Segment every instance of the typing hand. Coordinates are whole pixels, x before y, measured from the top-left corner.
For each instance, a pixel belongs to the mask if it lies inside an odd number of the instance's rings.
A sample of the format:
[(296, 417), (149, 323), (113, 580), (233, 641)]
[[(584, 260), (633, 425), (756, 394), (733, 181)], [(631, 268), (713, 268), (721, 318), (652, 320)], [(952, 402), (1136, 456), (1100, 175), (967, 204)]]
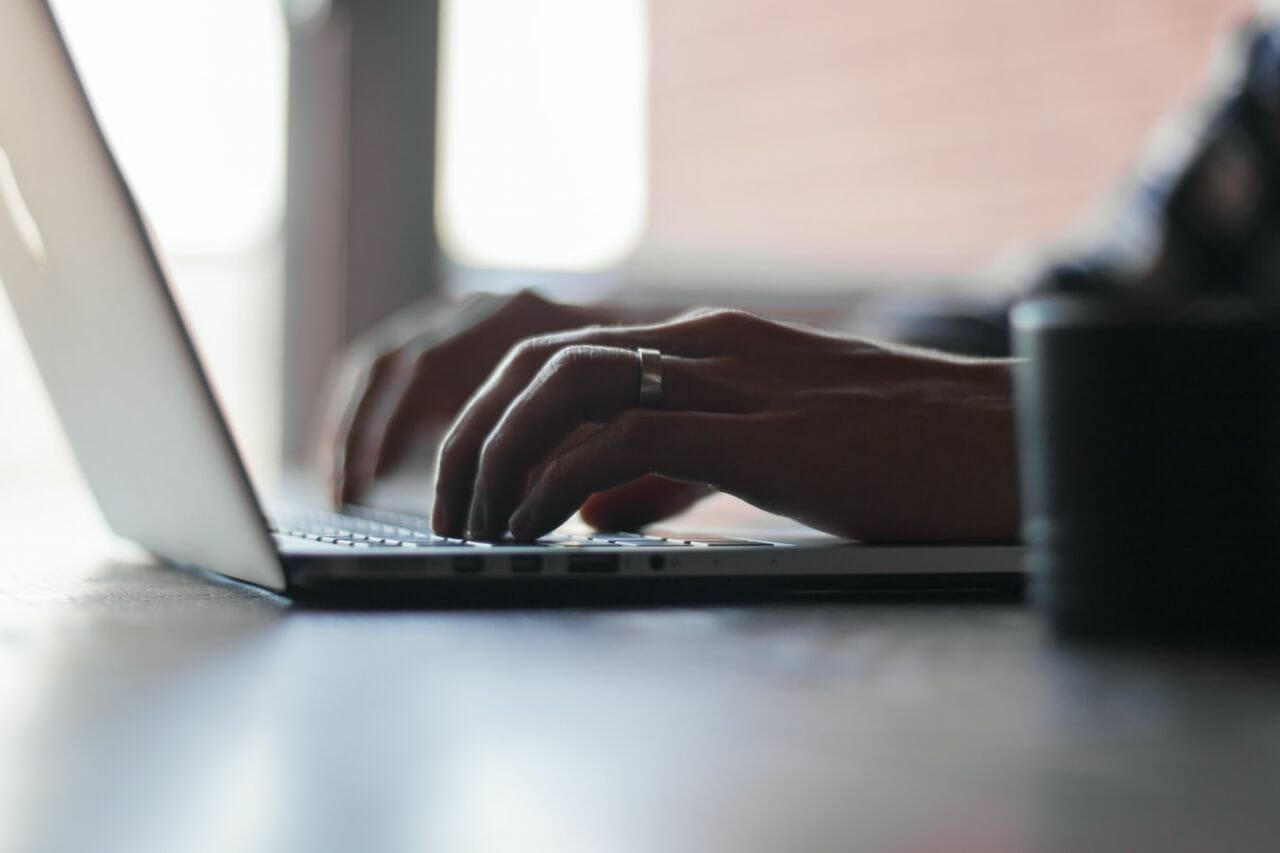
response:
[[(869, 540), (1005, 540), (1015, 536), (1017, 509), (1008, 363), (966, 360), (818, 332), (733, 311), (702, 311), (654, 325), (585, 329), (530, 338), (513, 348), (464, 409), (443, 441), (437, 473), (434, 526), (441, 533), (496, 539), (509, 529), (519, 539), (531, 539), (552, 529), (597, 494), (654, 474), (688, 484), (690, 490), (717, 487), (764, 508), (840, 535)], [(639, 407), (640, 347), (662, 352), (662, 396), (656, 407)]]
[[(335, 393), (328, 456), (332, 461), (332, 499), (335, 504), (357, 501), (375, 477), (392, 470), (416, 442), (434, 432), (443, 431), (512, 345), (531, 335), (608, 320), (617, 309), (602, 307), (582, 308), (549, 302), (528, 291), (511, 296), (478, 295), (456, 304), (427, 303), (394, 319), (352, 349), (340, 390)], [(584, 520), (602, 529), (625, 530), (678, 513), (709, 492), (702, 486), (649, 477), (615, 490), (595, 495), (581, 508)]]
[(451, 305), (433, 301), (394, 318), (351, 348), (329, 420), (337, 423), (329, 432), (332, 498), (337, 503), (357, 501), (375, 477), (391, 470), (417, 441), (445, 428), (510, 347), (526, 336), (583, 325), (597, 318), (583, 309), (550, 303), (529, 291), (510, 296), (481, 294)]

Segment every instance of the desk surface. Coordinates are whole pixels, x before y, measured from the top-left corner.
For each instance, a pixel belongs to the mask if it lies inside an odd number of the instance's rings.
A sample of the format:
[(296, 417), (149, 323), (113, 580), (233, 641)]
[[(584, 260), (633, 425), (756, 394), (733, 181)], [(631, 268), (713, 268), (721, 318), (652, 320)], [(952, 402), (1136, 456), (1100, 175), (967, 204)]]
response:
[[(1021, 605), (840, 603), (684, 609), (378, 613), (304, 611), (282, 599), (168, 570), (105, 536), (82, 498), (58, 498), (6, 519), (0, 570), (0, 851), (544, 850), (555, 851), (934, 851), (1278, 849), (1280, 835), (1280, 663), (1153, 652), (1065, 649), (1046, 638), (1036, 613)], [(55, 555), (56, 520), (78, 512), (87, 520)]]

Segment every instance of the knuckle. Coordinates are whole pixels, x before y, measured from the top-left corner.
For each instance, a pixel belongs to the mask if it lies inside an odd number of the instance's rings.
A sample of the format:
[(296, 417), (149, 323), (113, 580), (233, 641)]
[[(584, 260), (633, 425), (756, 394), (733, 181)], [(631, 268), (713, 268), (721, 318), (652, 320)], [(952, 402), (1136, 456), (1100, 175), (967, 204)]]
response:
[(537, 305), (545, 303), (545, 300), (539, 295), (537, 291), (526, 286), (509, 298), (508, 305), (518, 309), (525, 309), (532, 305)]
[(700, 319), (719, 310), (708, 306), (701, 306), (684, 311), (676, 317), (676, 321), (695, 321)]
[(369, 373), (376, 376), (386, 372), (394, 366), (398, 359), (399, 354), (397, 350), (389, 350), (380, 353), (373, 358), (369, 365)]
[(437, 360), (437, 352), (434, 346), (425, 346), (413, 353), (410, 361), (414, 373), (422, 373), (432, 368)]
[(508, 295), (485, 294), (486, 300), (495, 306), (492, 312), (483, 322), (487, 324), (497, 324), (508, 323), (529, 311), (532, 305), (540, 300), (530, 288), (526, 288)]
[(560, 381), (573, 379), (592, 369), (593, 363), (597, 361), (600, 355), (600, 348), (583, 344), (575, 344), (561, 347), (547, 360), (545, 368), (548, 378)]
[(397, 362), (398, 351), (387, 350), (370, 357), (365, 357), (353, 364), (345, 380), (347, 387), (354, 389), (354, 394), (359, 400), (376, 391), (393, 371)]
[(534, 369), (545, 361), (552, 345), (545, 336), (535, 336), (520, 340), (510, 350), (508, 356), (508, 364), (518, 369)]
[(719, 309), (711, 315), (712, 322), (721, 327), (732, 329), (737, 329), (755, 326), (759, 323), (759, 318), (748, 312), (738, 309)]
[(448, 465), (451, 460), (454, 459), (459, 452), (461, 447), (461, 438), (460, 431), (455, 427), (448, 432), (440, 444), (438, 452), (438, 465), (442, 467)]
[(757, 316), (739, 309), (715, 308), (702, 308), (685, 315), (682, 322), (695, 332), (709, 334), (736, 334), (756, 326), (761, 322)]
[(499, 433), (493, 433), (486, 438), (481, 445), (478, 455), (478, 476), (496, 470), (500, 464), (505, 443)]

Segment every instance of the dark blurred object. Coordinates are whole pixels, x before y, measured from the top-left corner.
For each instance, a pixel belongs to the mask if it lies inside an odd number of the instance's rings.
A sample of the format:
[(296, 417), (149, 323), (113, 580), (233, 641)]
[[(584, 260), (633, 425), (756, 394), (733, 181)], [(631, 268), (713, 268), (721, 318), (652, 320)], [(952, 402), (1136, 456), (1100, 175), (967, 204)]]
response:
[(1280, 626), (1280, 315), (1244, 301), (1171, 301), (1124, 290), (1104, 293), (1040, 296), (1017, 306), (1012, 313), (1015, 354), (1024, 360), (1015, 369), (1024, 537), (1028, 544), (1033, 593), (1059, 635), (1198, 641), (1276, 641)]
[(1058, 633), (1071, 636), (1125, 636), (1206, 642), (1276, 641), (1280, 634), (1280, 229), (1280, 24), (1263, 12), (1217, 57), (1207, 98), (1165, 126), (1096, 229), (1094, 245), (1046, 271), (1012, 315), (1014, 354), (1026, 359), (1015, 371), (1024, 526), (1035, 593)]

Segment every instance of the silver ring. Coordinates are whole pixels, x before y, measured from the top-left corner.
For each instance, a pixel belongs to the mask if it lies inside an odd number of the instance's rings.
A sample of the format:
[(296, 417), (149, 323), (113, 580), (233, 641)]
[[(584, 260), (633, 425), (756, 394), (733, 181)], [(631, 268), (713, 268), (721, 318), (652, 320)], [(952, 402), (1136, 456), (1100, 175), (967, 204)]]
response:
[(638, 348), (637, 353), (639, 358), (640, 374), (638, 398), (638, 407), (654, 409), (661, 407), (663, 393), (663, 371), (662, 356), (659, 350), (646, 348)]

